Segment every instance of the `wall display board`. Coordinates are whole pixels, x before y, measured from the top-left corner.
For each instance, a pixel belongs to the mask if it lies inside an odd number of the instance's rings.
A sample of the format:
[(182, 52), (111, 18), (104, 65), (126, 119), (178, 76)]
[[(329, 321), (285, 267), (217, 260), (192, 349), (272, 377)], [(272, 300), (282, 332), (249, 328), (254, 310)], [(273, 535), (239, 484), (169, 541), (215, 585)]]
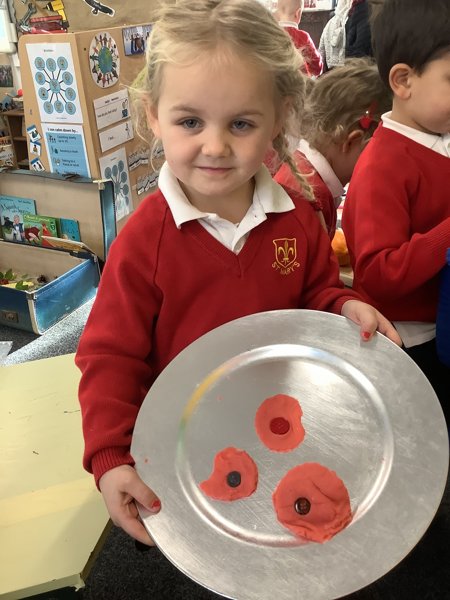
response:
[[(24, 94), (24, 115), (29, 145), (30, 159), (35, 160), (34, 169), (67, 175), (75, 174), (96, 179), (107, 178), (113, 181), (116, 192), (116, 214), (118, 229), (122, 227), (127, 217), (144, 197), (142, 181), (148, 182), (145, 192), (149, 193), (157, 186), (157, 174), (164, 157), (159, 157), (153, 162), (145, 159), (153, 140), (143, 141), (134, 133), (128, 88), (145, 64), (145, 55), (141, 53), (126, 55), (124, 30), (128, 27), (111, 27), (72, 33), (23, 35), (19, 41), (19, 54)], [(150, 24), (136, 25), (136, 31), (150, 31)]]
[(159, 0), (133, 0), (133, 2), (124, 2), (124, 0), (85, 0), (64, 0), (36, 1), (10, 0), (13, 7), (16, 21), (20, 21), (29, 10), (29, 3), (36, 9), (32, 14), (33, 18), (44, 18), (58, 13), (63, 15), (64, 20), (68, 23), (68, 31), (73, 32), (104, 29), (109, 32), (113, 27), (140, 25), (144, 18), (151, 24), (156, 9), (160, 4)]

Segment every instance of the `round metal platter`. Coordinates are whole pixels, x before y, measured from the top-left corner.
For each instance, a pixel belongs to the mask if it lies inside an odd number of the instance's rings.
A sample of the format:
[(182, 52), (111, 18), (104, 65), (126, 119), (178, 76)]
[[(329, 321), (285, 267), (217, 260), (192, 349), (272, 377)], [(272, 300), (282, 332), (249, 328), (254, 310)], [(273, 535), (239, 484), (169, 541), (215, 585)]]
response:
[[(441, 407), (428, 381), (406, 353), (378, 333), (369, 343), (360, 342), (359, 327), (342, 317), (317, 311), (283, 310), (252, 315), (226, 324), (201, 337), (178, 355), (156, 380), (142, 405), (134, 430), (132, 452), (138, 473), (162, 500), (161, 512), (153, 516), (140, 507), (140, 513), (147, 530), (163, 553), (185, 574), (207, 588), (226, 597), (241, 600), (335, 599), (360, 589), (388, 572), (415, 546), (428, 527), (440, 503), (448, 471), (448, 434)], [(323, 544), (306, 541), (293, 535), (277, 521), (271, 496), (281, 478), (293, 467), (304, 462), (317, 462), (335, 471), (349, 490), (353, 519), (345, 529)], [(304, 441), (295, 450), (285, 453), (272, 452), (261, 443), (254, 426), (255, 412), (266, 398), (281, 393), (296, 397), (303, 411)], [(246, 451), (257, 464), (259, 473), (257, 490), (250, 497), (232, 502), (213, 501), (201, 492), (198, 484), (211, 476), (215, 454), (230, 445)]]

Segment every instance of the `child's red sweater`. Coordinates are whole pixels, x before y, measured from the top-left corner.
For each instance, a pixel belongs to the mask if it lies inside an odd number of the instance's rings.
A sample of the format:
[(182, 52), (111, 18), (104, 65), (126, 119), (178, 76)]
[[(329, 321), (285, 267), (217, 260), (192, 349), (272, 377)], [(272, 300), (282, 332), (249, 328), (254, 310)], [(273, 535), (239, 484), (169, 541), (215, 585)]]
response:
[(311, 37), (307, 32), (292, 26), (286, 26), (285, 29), (289, 34), (296, 48), (302, 52), (306, 65), (306, 74), (313, 76), (318, 76), (322, 73), (323, 67), (323, 62), (322, 57), (315, 45)]
[(436, 318), (440, 271), (446, 263), (446, 251), (450, 246), (450, 159), (392, 130), (379, 126), (370, 142), (359, 158), (351, 180), (343, 211), (343, 227), (354, 271), (354, 288), (363, 295), (366, 300), (375, 306), (388, 318), (395, 321), (435, 322)]
[(269, 213), (266, 220), (251, 232), (241, 252), (236, 255), (211, 236), (197, 221), (186, 222), (178, 230), (163, 195), (157, 192), (143, 201), (112, 245), (101, 280), (97, 296), (78, 348), (76, 363), (82, 371), (79, 394), (82, 411), (85, 442), (84, 466), (93, 472), (97, 481), (105, 471), (121, 464), (133, 464), (130, 447), (133, 429), (139, 408), (154, 379), (174, 357), (190, 343), (214, 328), (242, 316), (269, 310), (300, 308), (314, 309), (339, 313), (344, 302), (357, 296), (353, 291), (344, 289), (339, 279), (338, 265), (330, 247), (330, 242), (311, 206), (301, 198), (293, 198), (297, 208), (285, 213)]

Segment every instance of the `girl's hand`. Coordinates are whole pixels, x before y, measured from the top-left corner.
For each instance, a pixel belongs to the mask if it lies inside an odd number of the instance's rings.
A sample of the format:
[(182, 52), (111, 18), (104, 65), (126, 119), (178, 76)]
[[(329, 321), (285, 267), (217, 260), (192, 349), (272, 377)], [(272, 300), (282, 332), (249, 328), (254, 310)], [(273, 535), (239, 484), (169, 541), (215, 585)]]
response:
[(153, 546), (154, 542), (150, 537), (140, 519), (135, 501), (140, 502), (149, 512), (157, 513), (160, 509), (160, 502), (151, 489), (144, 484), (133, 467), (129, 465), (122, 465), (105, 472), (99, 481), (99, 487), (112, 521), (115, 525), (120, 527), (133, 538), (144, 544)]
[(370, 305), (357, 300), (348, 300), (342, 307), (341, 314), (354, 322), (360, 326), (361, 338), (365, 341), (370, 340), (374, 333), (377, 330), (399, 346), (402, 346), (402, 341), (398, 333), (390, 321), (385, 318), (380, 312)]

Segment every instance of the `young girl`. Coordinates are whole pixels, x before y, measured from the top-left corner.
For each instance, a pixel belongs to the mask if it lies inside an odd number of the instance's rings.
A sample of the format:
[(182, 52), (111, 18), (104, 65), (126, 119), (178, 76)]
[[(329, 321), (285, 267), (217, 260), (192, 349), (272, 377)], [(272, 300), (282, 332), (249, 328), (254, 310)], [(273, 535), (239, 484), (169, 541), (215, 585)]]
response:
[[(349, 182), (357, 160), (381, 119), (381, 114), (389, 110), (392, 102), (390, 93), (380, 79), (376, 65), (367, 58), (347, 59), (344, 65), (336, 68), (309, 84), (308, 96), (301, 124), (301, 140), (294, 155), (298, 170), (307, 175), (308, 181), (313, 188), (316, 209), (321, 210), (329, 234), (332, 239), (336, 226), (337, 207), (344, 192), (344, 188)], [(281, 166), (274, 179), (278, 182), (301, 192), (301, 185), (294, 175), (290, 166), (286, 164)]]
[(378, 312), (340, 285), (337, 264), (331, 253), (330, 243), (310, 205), (298, 195), (290, 198), (261, 164), (271, 142), (284, 160), (288, 159), (286, 138), (290, 122), (298, 122), (303, 103), (304, 76), (299, 71), (300, 56), (272, 15), (255, 0), (181, 0), (162, 8), (149, 39), (148, 64), (142, 77), (138, 121), (144, 109), (151, 129), (164, 146), (166, 158), (159, 180), (160, 190), (142, 202), (112, 245), (92, 312), (79, 345), (76, 361), (82, 372), (79, 391), (85, 440), (84, 467), (93, 473), (114, 523), (143, 543), (152, 543), (138, 517), (135, 500), (156, 513), (161, 503), (135, 472), (129, 449), (138, 409), (156, 376), (184, 347), (215, 327), (242, 316), (273, 309), (304, 308), (326, 310), (345, 315), (360, 325), (362, 339), (369, 339), (377, 328), (398, 343), (394, 329)]

